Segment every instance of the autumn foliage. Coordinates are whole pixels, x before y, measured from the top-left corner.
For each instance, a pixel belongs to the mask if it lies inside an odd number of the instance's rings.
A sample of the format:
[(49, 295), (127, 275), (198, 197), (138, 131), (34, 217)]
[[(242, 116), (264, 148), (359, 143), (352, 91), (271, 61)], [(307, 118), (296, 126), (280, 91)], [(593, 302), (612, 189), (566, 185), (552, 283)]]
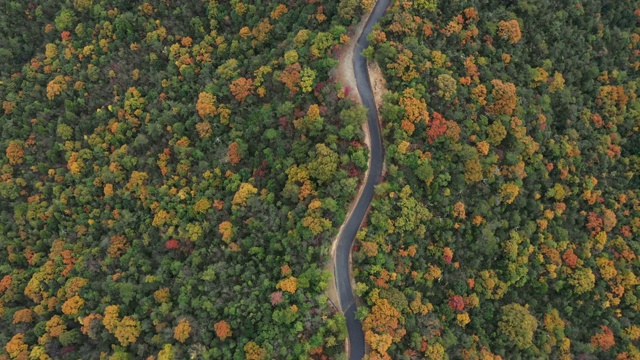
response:
[(222, 320), (214, 324), (214, 328), (217, 336), (222, 340), (224, 340), (232, 335), (232, 332), (230, 326), (226, 321)]
[(295, 277), (291, 276), (287, 278), (282, 280), (277, 284), (276, 288), (286, 291), (292, 294), (296, 292), (297, 288), (297, 280)]
[(444, 134), (447, 130), (446, 120), (444, 118), (440, 113), (434, 112), (431, 118), (429, 125), (429, 129), (427, 133), (427, 141), (431, 144), (440, 136)]
[(8, 160), (10, 164), (15, 165), (23, 163), (24, 152), (23, 148), (19, 143), (15, 141), (11, 141), (7, 147), (5, 153)]
[(244, 102), (247, 96), (251, 95), (254, 91), (253, 86), (253, 79), (247, 79), (242, 77), (233, 81), (230, 85), (230, 89), (236, 100), (240, 102)]
[(601, 325), (601, 332), (597, 333), (591, 337), (590, 341), (592, 345), (606, 351), (610, 348), (615, 345), (615, 341), (613, 333), (611, 329), (605, 325)]
[(178, 341), (182, 343), (183, 343), (188, 339), (192, 329), (190, 323), (185, 319), (181, 319), (175, 327), (174, 330), (174, 338)]
[(495, 115), (512, 115), (515, 109), (517, 102), (516, 87), (514, 83), (504, 82), (498, 79), (491, 80), (493, 87), (491, 94), (495, 101), (486, 108), (488, 112)]
[(522, 37), (519, 25), (517, 20), (511, 20), (507, 21), (500, 21), (498, 24), (498, 35), (507, 40), (512, 44), (517, 43)]

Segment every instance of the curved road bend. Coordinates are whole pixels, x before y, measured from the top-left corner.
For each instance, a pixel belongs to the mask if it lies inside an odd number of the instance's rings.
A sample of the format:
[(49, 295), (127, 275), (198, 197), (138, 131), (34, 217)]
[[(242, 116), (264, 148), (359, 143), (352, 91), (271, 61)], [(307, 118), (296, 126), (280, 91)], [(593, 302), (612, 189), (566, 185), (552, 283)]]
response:
[(383, 155), (379, 121), (367, 67), (366, 59), (360, 54), (368, 45), (367, 37), (371, 31), (374, 24), (378, 22), (390, 4), (390, 0), (378, 0), (366, 23), (362, 33), (358, 39), (354, 51), (353, 64), (358, 91), (360, 95), (362, 104), (368, 109), (367, 121), (371, 141), (369, 171), (365, 182), (363, 191), (349, 218), (347, 219), (337, 245), (335, 267), (335, 280), (341, 308), (344, 312), (348, 331), (350, 349), (349, 360), (359, 360), (363, 358), (365, 346), (364, 341), (364, 335), (360, 321), (355, 319), (356, 307), (355, 298), (351, 284), (351, 268), (349, 263), (350, 253), (353, 242), (374, 195), (374, 186), (381, 180), (383, 164)]

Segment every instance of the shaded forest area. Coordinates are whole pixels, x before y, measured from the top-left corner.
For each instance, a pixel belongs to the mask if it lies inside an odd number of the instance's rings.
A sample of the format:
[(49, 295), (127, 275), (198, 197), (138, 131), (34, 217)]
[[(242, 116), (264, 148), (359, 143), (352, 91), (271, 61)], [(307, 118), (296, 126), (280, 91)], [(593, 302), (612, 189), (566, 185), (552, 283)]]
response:
[(41, 0), (37, 1), (0, 1), (0, 99), (2, 103), (0, 141), (0, 359), (66, 359), (201, 358), (206, 359), (339, 358), (344, 355), (345, 321), (323, 294), (331, 278), (322, 267), (368, 159), (360, 128), (366, 112), (347, 99), (348, 92), (328, 77), (337, 60), (332, 55), (348, 40), (347, 31), (363, 12), (360, 2), (308, 2), (174, 1)]
[(395, 2), (372, 33), (366, 54), (382, 66), (389, 89), (382, 106), (388, 173), (384, 183), (379, 185), (367, 226), (359, 233), (354, 262), (356, 266), (356, 291), (366, 303), (359, 311), (372, 358), (395, 359), (562, 358), (640, 359), (640, 259), (640, 179), (640, 102), (638, 98), (640, 59), (640, 4), (636, 1), (550, 1), (452, 1), (418, 0)]

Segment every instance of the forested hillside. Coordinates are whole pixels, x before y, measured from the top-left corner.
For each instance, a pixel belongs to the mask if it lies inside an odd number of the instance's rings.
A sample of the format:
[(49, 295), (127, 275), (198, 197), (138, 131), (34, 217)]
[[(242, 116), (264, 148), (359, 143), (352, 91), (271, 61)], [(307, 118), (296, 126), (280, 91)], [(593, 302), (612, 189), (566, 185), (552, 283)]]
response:
[(38, 1), (0, 1), (0, 152), (0, 359), (143, 359), (214, 359), (337, 358), (344, 351), (345, 321), (324, 295), (330, 276), (323, 269), (332, 237), (343, 220), (368, 158), (359, 130), (365, 114), (328, 75), (336, 63), (334, 55), (348, 39), (347, 29), (363, 13), (358, 2), (314, 1), (299, 2), (183, 1), (42, 0)]
[(373, 33), (367, 55), (381, 64), (389, 89), (381, 109), (386, 147), (387, 177), (379, 187), (366, 228), (359, 234), (355, 258), (357, 290), (366, 303), (359, 313), (373, 358), (400, 359), (488, 358), (640, 359), (640, 259), (640, 178), (640, 102), (638, 98), (640, 59), (640, 5), (635, 1), (566, 0), (508, 1), (423, 1), (396, 1)]

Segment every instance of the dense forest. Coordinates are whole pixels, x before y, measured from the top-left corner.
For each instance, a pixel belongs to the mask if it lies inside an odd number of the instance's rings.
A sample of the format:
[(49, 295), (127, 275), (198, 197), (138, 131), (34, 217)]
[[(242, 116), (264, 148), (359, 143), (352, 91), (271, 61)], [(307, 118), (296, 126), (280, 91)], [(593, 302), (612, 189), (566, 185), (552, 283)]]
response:
[[(368, 153), (360, 131), (367, 111), (349, 99), (349, 91), (330, 75), (356, 24), (372, 5), (372, 0), (262, 2), (250, 1), (0, 0), (0, 359), (326, 359), (345, 358), (346, 322), (325, 293), (332, 276), (325, 269), (330, 247), (367, 166)], [(640, 358), (640, 98), (640, 2), (635, 0), (454, 0), (394, 1), (371, 35), (365, 55), (380, 65), (388, 87), (380, 107), (387, 171), (353, 249), (355, 289), (363, 304), (358, 309), (371, 359)]]
[(624, 0), (448, 1), (418, 0), (394, 2), (369, 38), (372, 44), (364, 53), (381, 65), (388, 87), (381, 109), (388, 171), (384, 183), (378, 186), (367, 226), (360, 231), (354, 256), (358, 293), (365, 303), (359, 310), (372, 359), (460, 358), (469, 359), (527, 358), (640, 359), (640, 179), (640, 102), (638, 98), (640, 61), (640, 3)]
[(368, 152), (361, 139), (365, 112), (329, 74), (337, 62), (335, 55), (349, 39), (347, 33), (363, 12), (360, 2), (315, 1), (282, 2), (194, 0), (188, 1), (56, 0), (0, 1), (0, 152), (0, 359), (174, 359), (197, 358), (208, 359), (339, 358), (344, 355), (345, 319), (324, 294), (331, 277), (324, 268), (331, 244), (367, 164)]

